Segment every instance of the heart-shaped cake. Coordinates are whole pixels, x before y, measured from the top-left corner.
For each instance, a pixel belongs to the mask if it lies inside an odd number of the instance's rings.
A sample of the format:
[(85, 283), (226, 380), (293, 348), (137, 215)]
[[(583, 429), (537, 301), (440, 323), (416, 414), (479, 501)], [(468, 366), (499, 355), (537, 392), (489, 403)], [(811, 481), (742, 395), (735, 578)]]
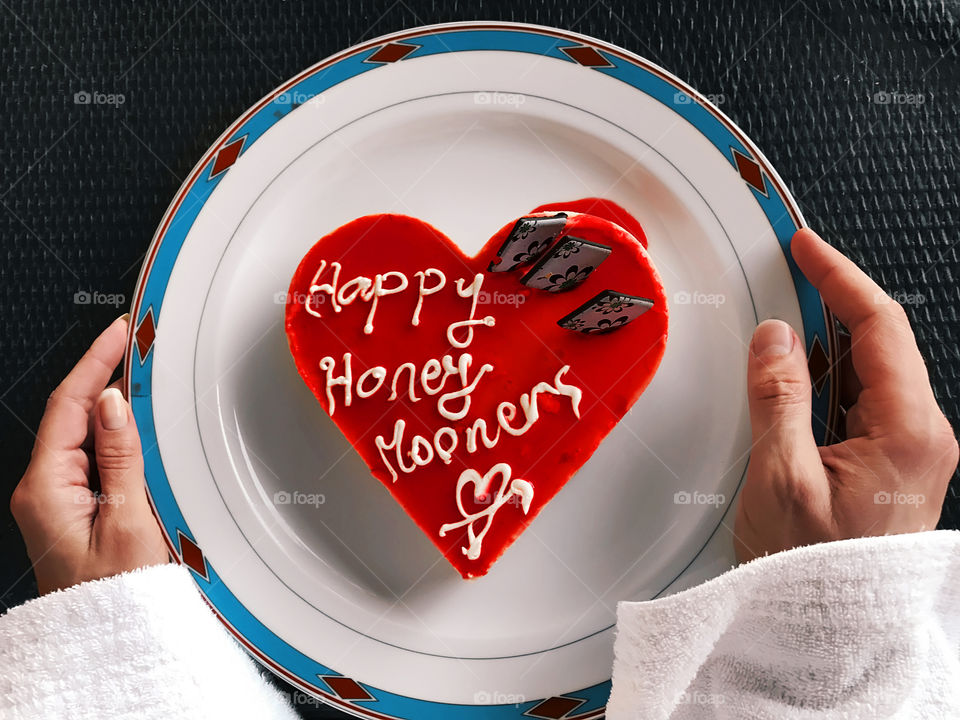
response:
[(304, 257), (291, 280), (285, 330), (298, 371), (315, 396), (379, 480), (464, 578), (482, 576), (584, 463), (648, 385), (662, 359), (667, 335), (667, 308), (662, 283), (647, 252), (641, 227), (625, 210), (607, 201), (587, 199), (541, 207), (497, 231), (475, 257), (467, 256), (441, 231), (413, 217), (390, 214), (361, 217), (322, 237)]

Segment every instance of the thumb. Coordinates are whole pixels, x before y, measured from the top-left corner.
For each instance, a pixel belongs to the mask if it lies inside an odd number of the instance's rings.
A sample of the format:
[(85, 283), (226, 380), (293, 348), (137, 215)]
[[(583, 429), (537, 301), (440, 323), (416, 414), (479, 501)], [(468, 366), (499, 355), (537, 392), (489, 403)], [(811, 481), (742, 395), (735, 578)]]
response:
[(749, 353), (747, 379), (752, 435), (752, 446), (747, 475), (738, 507), (735, 537), (737, 556), (741, 561), (798, 545), (794, 525), (800, 519), (811, 521), (824, 516), (829, 507), (829, 489), (820, 455), (814, 439), (811, 424), (812, 398), (810, 377), (802, 344), (790, 326), (779, 320), (765, 320), (755, 331)]
[(95, 452), (102, 498), (101, 511), (108, 515), (124, 504), (137, 505), (144, 497), (144, 475), (140, 440), (130, 407), (118, 389), (109, 387), (98, 396), (94, 424)]
[(773, 319), (762, 322), (756, 329), (750, 347), (748, 366), (748, 391), (754, 455), (772, 447), (796, 448), (800, 445), (815, 449), (811, 425), (812, 400), (810, 375), (802, 345), (791, 327), (783, 321)]
[(785, 322), (778, 320), (766, 320), (757, 327), (750, 347), (747, 378), (752, 435), (752, 448), (745, 492), (746, 501), (778, 502), (781, 507), (793, 511), (822, 512), (828, 503), (828, 490), (825, 471), (812, 431), (812, 387), (803, 346), (793, 329)]

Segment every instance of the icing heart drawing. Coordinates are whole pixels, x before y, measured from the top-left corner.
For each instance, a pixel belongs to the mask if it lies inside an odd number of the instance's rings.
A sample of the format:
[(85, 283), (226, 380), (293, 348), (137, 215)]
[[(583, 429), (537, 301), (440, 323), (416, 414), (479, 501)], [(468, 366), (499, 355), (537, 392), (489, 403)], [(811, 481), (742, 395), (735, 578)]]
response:
[(377, 478), (464, 578), (482, 577), (586, 461), (649, 384), (663, 356), (667, 334), (667, 307), (662, 284), (648, 253), (642, 227), (622, 208), (607, 201), (589, 199), (543, 206), (499, 229), (474, 257), (466, 256), (451, 239), (421, 220), (401, 215), (371, 215), (354, 220), (320, 239), (305, 255), (292, 278), (285, 313), (289, 346), (301, 377)]

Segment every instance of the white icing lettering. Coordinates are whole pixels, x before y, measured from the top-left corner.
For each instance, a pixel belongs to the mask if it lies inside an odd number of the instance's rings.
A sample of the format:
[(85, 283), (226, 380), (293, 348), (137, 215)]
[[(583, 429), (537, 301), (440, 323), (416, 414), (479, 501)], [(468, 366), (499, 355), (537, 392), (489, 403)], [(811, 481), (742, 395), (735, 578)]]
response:
[(370, 279), (364, 276), (359, 276), (342, 285), (337, 293), (337, 301), (340, 305), (345, 306), (353, 303), (359, 295), (363, 300), (365, 294), (371, 287), (373, 283)]
[[(379, 390), (383, 383), (387, 373), (385, 368), (381, 366), (376, 366), (366, 371), (358, 378), (356, 386), (356, 393), (359, 398), (367, 398), (373, 395)], [(364, 389), (363, 384), (368, 377), (373, 377), (376, 381), (375, 386), (369, 390)]]
[[(364, 329), (364, 334), (371, 334), (374, 328), (373, 321), (380, 298), (386, 296), (401, 292), (408, 287), (407, 277), (402, 273), (395, 271), (392, 271), (376, 275), (369, 293), (364, 294), (363, 299), (367, 301), (372, 301)], [(390, 280), (395, 279), (397, 284), (392, 287), (384, 287), (384, 280)]]
[(424, 391), (428, 395), (433, 395), (439, 392), (445, 383), (447, 376), (446, 374), (437, 388), (431, 388), (429, 383), (439, 377), (443, 372), (441, 364), (437, 359), (431, 357), (424, 365), (421, 371), (421, 385)]
[[(358, 299), (371, 303), (363, 329), (364, 334), (371, 334), (374, 329), (374, 321), (380, 298), (401, 293), (409, 287), (408, 277), (401, 271), (389, 271), (376, 274), (373, 279), (360, 275), (339, 286), (342, 267), (336, 260), (328, 265), (333, 271), (331, 281), (319, 284), (319, 279), (328, 266), (326, 260), (321, 260), (310, 286), (310, 296), (319, 293), (329, 294), (333, 310), (338, 313), (345, 307), (354, 303)], [(446, 330), (446, 337), (451, 346), (461, 349), (471, 345), (473, 338), (473, 328), (478, 325), (495, 326), (495, 318), (491, 314), (476, 320), (476, 312), (484, 277), (483, 273), (476, 273), (468, 286), (466, 278), (458, 278), (455, 283), (457, 296), (471, 300), (470, 312), (466, 320), (450, 323)], [(448, 284), (443, 272), (435, 268), (428, 268), (414, 273), (418, 280), (418, 298), (411, 320), (412, 326), (419, 326), (425, 297), (436, 294)], [(304, 305), (309, 313), (318, 318), (322, 317), (320, 312), (313, 307), (313, 303), (308, 302)], [(457, 337), (459, 331), (465, 328), (467, 334), (461, 339)]]
[(393, 450), (398, 467), (405, 473), (410, 473), (417, 467), (414, 465), (408, 467), (404, 465), (401, 450), (402, 439), (405, 427), (405, 420), (399, 419), (395, 422), (394, 429), (394, 433), (390, 443), (385, 443), (383, 435), (377, 435), (374, 441), (383, 461), (390, 473), (393, 482), (397, 482), (398, 476), (396, 471), (384, 451)]
[(330, 356), (326, 356), (320, 360), (319, 365), (320, 369), (326, 372), (325, 386), (329, 407), (329, 414), (333, 416), (336, 406), (332, 390), (336, 385), (344, 385), (344, 402), (345, 406), (349, 407), (351, 403), (351, 387), (352, 383), (351, 360), (351, 353), (343, 354), (344, 374), (335, 378), (333, 372), (337, 362)]
[(388, 399), (392, 401), (397, 399), (398, 395), (397, 390), (397, 383), (401, 373), (404, 369), (409, 371), (408, 395), (411, 401), (416, 402), (420, 399), (416, 397), (414, 386), (416, 375), (416, 368), (413, 363), (407, 362), (400, 365), (395, 372), (393, 378), (391, 386), (392, 392)]
[[(335, 312), (340, 312), (341, 308), (336, 299), (336, 287), (338, 282), (341, 266), (339, 262), (330, 263), (333, 270), (333, 278), (332, 283), (317, 284), (318, 279), (325, 269), (327, 264), (325, 260), (321, 260), (320, 265), (311, 282), (309, 293), (311, 297), (317, 293), (328, 293), (331, 298), (331, 304)], [(312, 303), (308, 300), (305, 305), (307, 312), (316, 317), (320, 318), (321, 314), (317, 311), (311, 308)]]
[[(450, 324), (447, 329), (447, 339), (451, 346), (462, 349), (469, 346), (473, 338), (473, 326), (482, 324), (492, 328), (495, 324), (495, 319), (491, 314), (477, 321), (474, 317), (483, 280), (483, 273), (477, 273), (472, 283), (464, 290), (465, 279), (459, 278), (456, 282), (456, 291), (459, 296), (465, 298), (472, 298), (470, 313), (467, 320)], [(465, 340), (456, 340), (455, 331), (465, 326), (467, 332)]]
[[(483, 364), (474, 379), (459, 390), (448, 392), (440, 396), (437, 405), (438, 412), (447, 420), (456, 421), (465, 417), (469, 410), (471, 399), (470, 395), (475, 389), (479, 381), (486, 372), (492, 371), (494, 367), (489, 364)], [(459, 367), (461, 378), (466, 384), (466, 373), (472, 361), (471, 355), (465, 353), (460, 356)], [(453, 412), (447, 409), (446, 402), (463, 398), (463, 406), (459, 411)]]
[(500, 429), (499, 425), (494, 436), (490, 438), (487, 432), (487, 424), (485, 420), (481, 418), (477, 418), (471, 426), (466, 431), (466, 448), (469, 453), (473, 453), (477, 451), (477, 438), (478, 434), (484, 446), (488, 449), (493, 448), (498, 442), (500, 435)]
[(516, 415), (516, 408), (512, 403), (504, 402), (499, 405), (497, 411), (498, 420), (501, 428), (511, 435), (518, 436), (526, 433), (529, 429), (539, 418), (538, 395), (545, 392), (557, 395), (565, 395), (571, 398), (571, 406), (574, 413), (579, 419), (579, 403), (583, 393), (578, 387), (561, 382), (561, 377), (570, 369), (568, 365), (560, 369), (554, 378), (554, 385), (544, 382), (538, 383), (529, 394), (525, 393), (521, 395), (520, 402), (525, 418), (524, 424), (518, 428), (512, 427), (511, 422)]
[(411, 458), (416, 466), (424, 466), (430, 463), (434, 456), (434, 448), (432, 443), (421, 435), (414, 435), (412, 442), (412, 447), (410, 453)]
[[(450, 427), (444, 426), (436, 431), (433, 442), (437, 455), (441, 459), (444, 464), (449, 464), (452, 458), (452, 454), (458, 444), (458, 436), (455, 430)], [(449, 438), (450, 443), (448, 447), (444, 447), (440, 439), (444, 437)]]
[[(506, 401), (500, 403), (496, 410), (497, 420), (493, 434), (485, 418), (475, 418), (469, 426), (458, 428), (443, 426), (435, 432), (432, 440), (418, 435), (411, 439), (409, 448), (404, 446), (404, 432), (405, 424), (394, 430), (393, 442), (386, 446), (382, 437), (377, 440), (377, 447), (394, 450), (398, 457), (412, 458), (413, 464), (406, 466), (398, 460), (401, 471), (407, 474), (428, 463), (436, 456), (446, 464), (451, 461), (453, 452), (459, 445), (461, 431), (466, 451), (471, 454), (477, 452), (481, 445), (488, 449), (494, 448), (501, 438), (501, 430), (511, 435), (520, 436), (530, 430), (540, 417), (538, 398), (544, 393), (570, 397), (572, 410), (579, 418), (579, 404), (582, 394), (580, 388), (563, 382), (562, 378), (570, 367), (565, 365), (555, 376), (554, 385), (544, 382), (539, 383), (528, 393), (522, 394), (520, 401), (524, 422), (520, 427), (513, 427), (519, 413), (516, 404)], [(473, 380), (465, 383), (462, 389), (445, 393), (439, 400), (444, 406), (439, 408), (444, 417), (454, 421), (463, 419), (467, 413), (471, 393), (480, 378), (490, 366), (484, 365)], [(470, 365), (470, 355), (462, 354), (456, 367), (446, 355), (442, 364), (449, 375), (462, 373), (462, 378), (466, 380)], [(458, 412), (452, 412), (445, 407), (445, 402), (463, 397), (465, 408)], [(413, 390), (413, 377), (412, 363), (406, 363), (398, 368), (394, 376), (394, 386), (402, 369), (410, 372), (410, 389)], [(396, 474), (394, 467), (381, 452), (392, 476)]]
[[(511, 480), (512, 469), (508, 463), (496, 463), (483, 477), (474, 469), (467, 469), (460, 474), (456, 489), (456, 500), (462, 519), (458, 521), (441, 525), (439, 532), (439, 537), (444, 537), (448, 531), (467, 526), (467, 546), (460, 549), (468, 559), (475, 560), (480, 556), (483, 541), (492, 524), (494, 516), (501, 507), (511, 500), (511, 496), (518, 496), (523, 514), (528, 514), (534, 493), (534, 488), (530, 482), (519, 478)], [(474, 487), (474, 501), (483, 501), (489, 492), (494, 476), (498, 474), (502, 476), (501, 484), (496, 495), (486, 508), (476, 513), (470, 513), (464, 508), (462, 496), (464, 487), (471, 483)], [(474, 528), (474, 524), (482, 521), (483, 525), (479, 532)]]
[(559, 393), (570, 398), (573, 412), (578, 419), (580, 418), (579, 404), (582, 398), (582, 390), (576, 386), (564, 383), (561, 379), (564, 374), (570, 369), (570, 365), (565, 365), (555, 374), (554, 384)]
[[(435, 293), (442, 289), (446, 283), (445, 275), (439, 270), (434, 268), (429, 268), (424, 271), (418, 271), (413, 274), (419, 277), (419, 294), (417, 303), (411, 321), (412, 326), (419, 326), (420, 322), (420, 314), (422, 307), (424, 297)], [(431, 275), (436, 276), (438, 280), (437, 284), (431, 287), (426, 287), (426, 278)]]

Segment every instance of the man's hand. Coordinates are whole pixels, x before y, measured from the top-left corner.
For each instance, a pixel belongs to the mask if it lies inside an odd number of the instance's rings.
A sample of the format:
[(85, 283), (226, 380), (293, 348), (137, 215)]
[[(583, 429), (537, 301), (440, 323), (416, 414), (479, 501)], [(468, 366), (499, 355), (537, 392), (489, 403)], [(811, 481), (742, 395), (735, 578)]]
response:
[(854, 264), (808, 229), (801, 229), (792, 238), (791, 249), (795, 262), (851, 333), (852, 364), (861, 388), (846, 417), (846, 441), (817, 448), (811, 430), (811, 385), (804, 348), (791, 327), (779, 320), (764, 321), (756, 330), (749, 353), (748, 384), (753, 446), (746, 482), (739, 502), (735, 530), (735, 549), (741, 562), (769, 553), (823, 541), (928, 530), (936, 527), (949, 479), (958, 463), (958, 445), (950, 425), (936, 403), (922, 358), (904, 310)]
[(30, 463), (9, 504), (24, 538), (41, 594), (148, 565), (167, 563), (167, 549), (146, 497), (140, 442), (132, 412), (117, 387), (105, 388), (123, 355), (127, 325), (126, 319), (118, 319), (99, 337), (49, 399), (39, 428)]

